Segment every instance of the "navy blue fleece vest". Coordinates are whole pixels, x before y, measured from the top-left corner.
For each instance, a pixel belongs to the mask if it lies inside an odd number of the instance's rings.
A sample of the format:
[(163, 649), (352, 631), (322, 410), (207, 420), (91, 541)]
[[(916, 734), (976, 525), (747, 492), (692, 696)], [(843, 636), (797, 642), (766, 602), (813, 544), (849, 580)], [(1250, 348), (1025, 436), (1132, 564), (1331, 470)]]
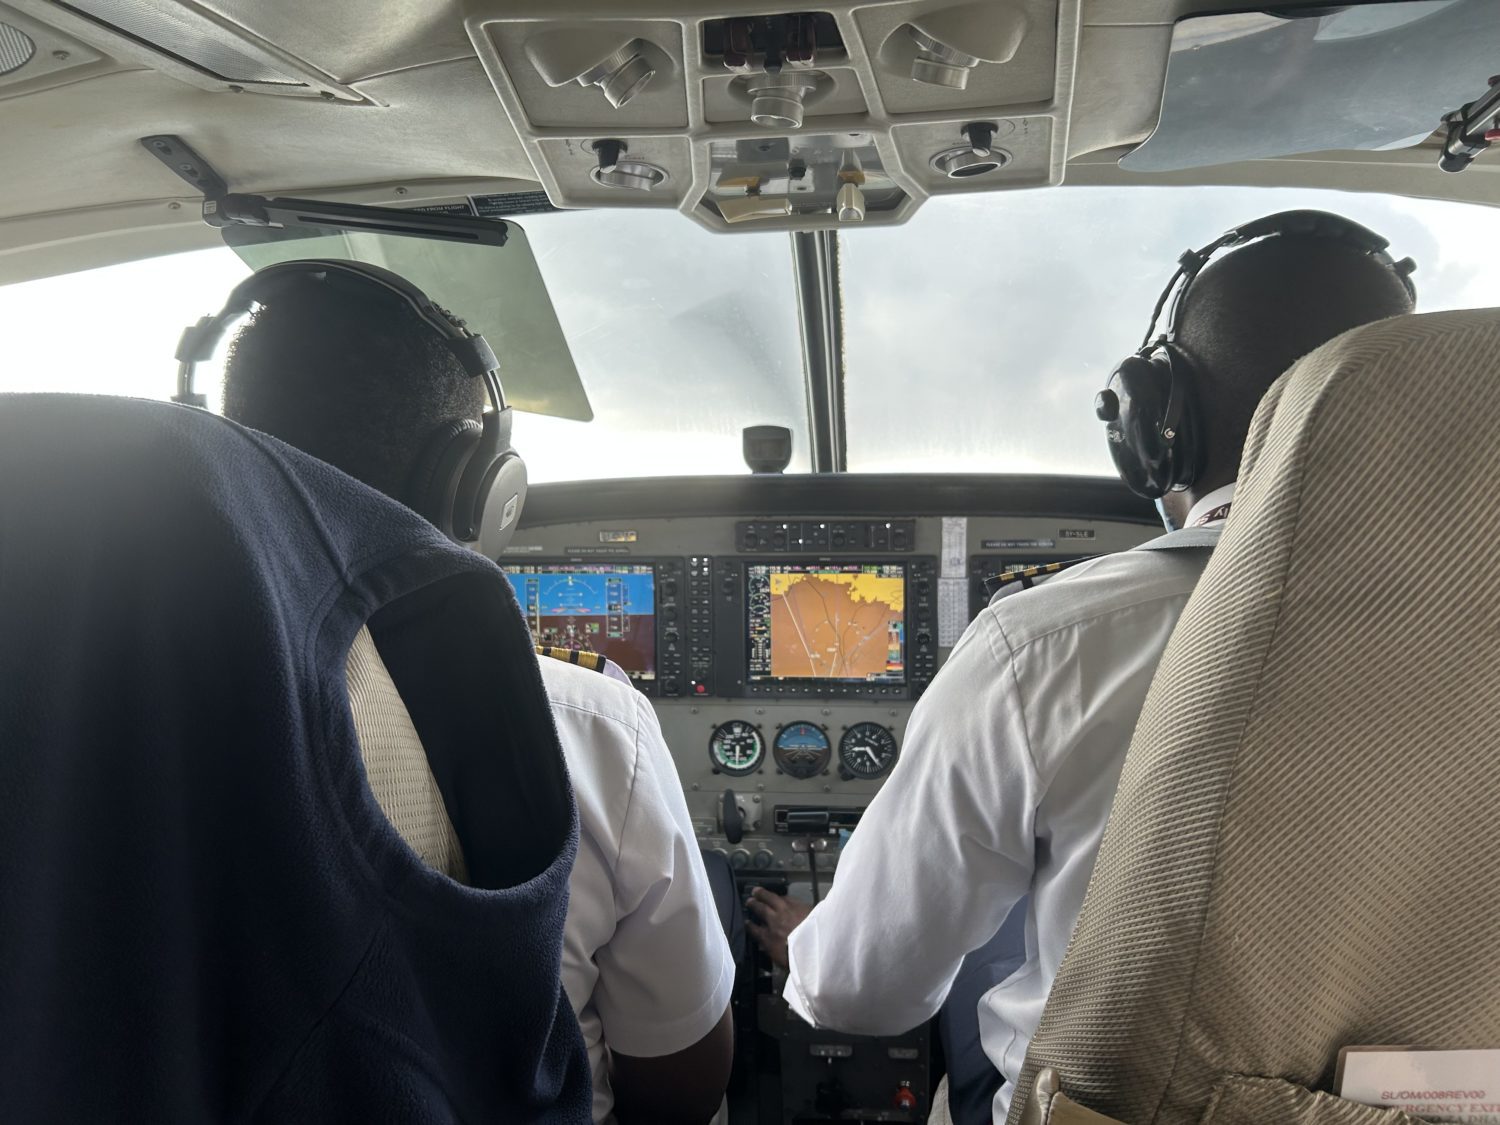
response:
[[(524, 622), (504, 577), (489, 561), (451, 545), (408, 510), (284, 444), (193, 409), (102, 397), (0, 395), (0, 1119), (21, 1122), (588, 1122), (590, 1091), (585, 1053), (558, 971), (577, 821), (566, 771)], [(366, 785), (346, 696), (345, 655), (366, 621), (414, 719), (460, 839), (472, 885), (463, 887), (423, 865), (392, 830)]]

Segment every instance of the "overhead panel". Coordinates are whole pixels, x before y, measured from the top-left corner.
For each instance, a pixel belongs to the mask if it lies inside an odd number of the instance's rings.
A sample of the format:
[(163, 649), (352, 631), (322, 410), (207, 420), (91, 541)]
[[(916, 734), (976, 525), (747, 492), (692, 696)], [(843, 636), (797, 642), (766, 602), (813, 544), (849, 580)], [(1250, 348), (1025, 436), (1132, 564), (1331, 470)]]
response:
[(469, 0), (466, 26), (494, 87), (553, 202), (562, 207), (633, 206), (677, 209), (716, 230), (808, 229), (903, 222), (933, 194), (998, 190), (1060, 183), (1062, 179), (1081, 0), (913, 0), (825, 4), (802, 11), (760, 1), (731, 8), (708, 4), (690, 15), (664, 7), (627, 19), (599, 0)]

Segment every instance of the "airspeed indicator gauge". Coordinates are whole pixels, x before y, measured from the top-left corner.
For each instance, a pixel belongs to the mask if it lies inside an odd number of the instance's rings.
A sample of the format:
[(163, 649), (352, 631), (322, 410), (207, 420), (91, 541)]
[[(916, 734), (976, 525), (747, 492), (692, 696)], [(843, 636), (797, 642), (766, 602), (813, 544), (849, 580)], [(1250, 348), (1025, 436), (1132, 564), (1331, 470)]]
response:
[(765, 752), (764, 738), (757, 727), (740, 719), (721, 724), (714, 729), (710, 739), (709, 749), (711, 762), (719, 772), (733, 776), (744, 776), (753, 773), (762, 766)]
[(794, 722), (782, 728), (775, 739), (774, 748), (775, 761), (785, 774), (798, 779), (809, 779), (822, 773), (830, 762), (832, 750), (828, 736), (822, 728), (810, 722)]
[(848, 775), (864, 779), (879, 778), (889, 771), (897, 757), (897, 744), (894, 734), (885, 726), (872, 722), (860, 722), (849, 727), (841, 739), (839, 753), (841, 766)]

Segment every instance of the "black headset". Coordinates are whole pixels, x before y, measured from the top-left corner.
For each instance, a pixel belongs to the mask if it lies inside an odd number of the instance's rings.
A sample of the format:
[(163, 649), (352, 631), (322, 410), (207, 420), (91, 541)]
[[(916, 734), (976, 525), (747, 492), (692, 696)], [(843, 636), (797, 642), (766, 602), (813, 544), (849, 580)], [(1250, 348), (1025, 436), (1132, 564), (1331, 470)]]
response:
[(526, 497), (527, 474), (524, 462), (511, 446), (512, 411), (505, 401), (498, 373), (499, 363), (487, 341), (401, 276), (371, 264), (337, 260), (297, 260), (268, 265), (235, 286), (220, 313), (204, 317), (184, 331), (175, 356), (179, 362), (177, 403), (204, 407), (204, 396), (194, 392), (195, 366), (211, 357), (226, 329), (255, 304), (268, 302), (274, 293), (299, 279), (373, 287), (399, 299), (439, 336), (466, 372), (484, 383), (492, 408), (483, 412), (482, 423), (469, 418), (455, 420), (438, 428), (429, 438), (416, 462), (404, 501), (454, 541), (497, 559), (513, 534)]
[[(1287, 235), (1308, 235), (1346, 242), (1393, 271), (1413, 300), (1416, 292), (1410, 276), (1416, 265), (1409, 257), (1395, 262), (1387, 252), (1388, 240), (1361, 225), (1336, 214), (1312, 210), (1296, 210), (1271, 215), (1230, 230), (1199, 250), (1187, 250), (1178, 260), (1178, 268), (1157, 300), (1142, 346), (1114, 369), (1107, 385), (1095, 398), (1095, 415), (1105, 423), (1110, 452), (1121, 478), (1134, 493), (1151, 500), (1192, 486), (1201, 470), (1203, 454), (1192, 364), (1177, 344), (1178, 320), (1184, 298), (1197, 276), (1216, 252), (1263, 238)], [(1159, 318), (1170, 300), (1170, 309), (1163, 333), (1153, 338)]]

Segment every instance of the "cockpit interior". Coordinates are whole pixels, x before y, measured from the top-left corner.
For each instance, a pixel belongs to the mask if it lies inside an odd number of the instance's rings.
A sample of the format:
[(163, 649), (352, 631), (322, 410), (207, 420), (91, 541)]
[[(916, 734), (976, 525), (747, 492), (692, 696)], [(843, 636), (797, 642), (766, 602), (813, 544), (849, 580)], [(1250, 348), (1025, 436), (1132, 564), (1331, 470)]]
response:
[[(328, 259), (397, 274), (494, 354), (476, 360), (509, 434), (473, 437), (525, 458), (518, 485), (440, 531), (491, 556), (535, 645), (562, 661), (611, 663), (660, 729), (697, 857), (724, 874), (733, 1058), (714, 1119), (719, 1125), (1043, 1121), (1334, 1123), (1500, 1119), (1425, 1103), (1481, 1104), (1496, 1061), (1478, 1077), (1386, 1080), (1453, 1096), (1395, 1098), (1349, 1109), (1326, 1042), (1303, 1069), (1230, 1057), (1221, 1069), (1292, 1082), (1320, 1108), (1229, 1109), (1232, 1091), (1123, 1101), (1102, 1093), (1126, 1072), (1056, 1062), (1103, 1040), (1049, 1004), (1024, 1072), (993, 1075), (1024, 1093), (977, 1110), (958, 1104), (958, 1068), (1003, 1052), (993, 1028), (938, 1013), (878, 1035), (810, 1022), (788, 998), (788, 972), (754, 936), (756, 888), (813, 908), (830, 894), (872, 801), (937, 825), (961, 815), (901, 769), (911, 733), (925, 758), (948, 752), (922, 711), (955, 651), (983, 617), (1163, 536), (1163, 508), (1117, 473), (1122, 356), (1148, 365), (1204, 263), (1260, 236), (1215, 239), (1265, 215), (1329, 212), (1380, 236), (1374, 255), (1415, 287), (1417, 317), (1500, 306), (1500, 84), (1500, 7), (1487, 0), (832, 0), (801, 11), (774, 0), (0, 0), (0, 417), (25, 395), (113, 396), (232, 416), (224, 387), (240, 327), (265, 295), (230, 300), (253, 275)], [(1500, 1017), (1454, 1033), (1420, 1022), (1409, 1031), (1349, 1017), (1336, 1045), (1500, 1049)], [(1264, 505), (1316, 502), (1316, 458), (1294, 464), (1307, 489), (1273, 488), (1274, 438), (1252, 428), (1239, 488), (1247, 528)], [(1070, 983), (1108, 929), (1102, 880), (1132, 856), (1117, 803), (1061, 981)], [(1443, 570), (1455, 540), (1489, 537), (1485, 474), (1455, 469), (1473, 513), (1427, 543), (1428, 559), (1386, 558), (1392, 583)], [(1168, 668), (1193, 676), (1172, 629), (1142, 724), (1117, 730), (1126, 788), (1148, 786), (1144, 749)], [(0, 740), (39, 754), (49, 743), (19, 697), (0, 703)], [(624, 1069), (598, 1121), (686, 1122), (633, 1097)], [(878, 918), (862, 933), (819, 933), (821, 966), (884, 941)], [(0, 879), (0, 966), (20, 950), (14, 872)], [(1038, 958), (1038, 921), (1022, 902), (1010, 936), (1012, 967)], [(23, 536), (26, 525), (0, 516), (0, 599)], [(0, 1120), (23, 1104), (21, 1068), (0, 1062)], [(1229, 1019), (1183, 1041), (1203, 1055), (1234, 1036)], [(1486, 894), (1480, 875), (1433, 891), (1445, 905)], [(1062, 855), (1065, 817), (1035, 833), (1038, 856)], [(1334, 534), (1383, 524), (1378, 504), (1351, 523), (1332, 500)], [(1259, 627), (1234, 599), (1213, 603), (1252, 640)], [(415, 1101), (387, 1120), (456, 1120)], [(1231, 516), (1208, 576), (1241, 541)], [(1433, 477), (1452, 465), (1443, 438), (1429, 448)], [(20, 765), (0, 803), (29, 801)], [(1443, 914), (1451, 909), (1386, 898), (1385, 909)], [(1182, 934), (1169, 910), (1152, 940), (1168, 945)], [(1449, 866), (1478, 867), (1483, 834)], [(90, 1120), (208, 1120), (121, 1112)], [(1180, 405), (1154, 437), (1171, 446)], [(1346, 588), (1354, 603), (1382, 584)]]

